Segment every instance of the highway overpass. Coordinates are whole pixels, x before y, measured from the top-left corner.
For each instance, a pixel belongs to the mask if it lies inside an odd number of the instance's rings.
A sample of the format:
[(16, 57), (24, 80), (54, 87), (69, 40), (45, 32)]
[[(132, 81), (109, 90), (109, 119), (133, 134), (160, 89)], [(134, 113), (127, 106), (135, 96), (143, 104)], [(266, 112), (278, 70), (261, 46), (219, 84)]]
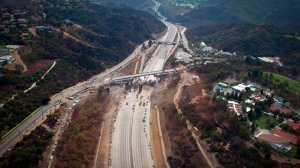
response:
[(144, 77), (152, 75), (156, 77), (157, 77), (170, 74), (174, 74), (178, 72), (178, 69), (168, 69), (170, 70), (160, 71), (144, 72), (139, 74), (129, 75), (117, 77), (115, 77), (111, 79), (110, 78), (110, 83), (121, 83), (131, 81), (134, 79), (141, 77)]
[(178, 43), (174, 42), (162, 41), (160, 41), (156, 40), (152, 40), (152, 43), (160, 44), (167, 45), (174, 45)]

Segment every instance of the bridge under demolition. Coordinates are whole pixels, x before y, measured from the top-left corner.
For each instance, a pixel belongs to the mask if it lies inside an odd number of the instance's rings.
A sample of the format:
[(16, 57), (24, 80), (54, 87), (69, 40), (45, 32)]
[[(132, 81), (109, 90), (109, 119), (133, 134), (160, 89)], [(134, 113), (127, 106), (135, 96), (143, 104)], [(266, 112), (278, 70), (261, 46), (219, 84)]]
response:
[(168, 69), (170, 70), (158, 71), (146, 72), (138, 74), (116, 77), (108, 79), (108, 82), (111, 84), (140, 84), (151, 83), (157, 83), (162, 76), (174, 75), (178, 73), (181, 69)]
[(174, 45), (178, 43), (176, 42), (171, 42), (163, 41), (155, 40), (151, 40), (152, 42), (153, 43), (167, 45)]

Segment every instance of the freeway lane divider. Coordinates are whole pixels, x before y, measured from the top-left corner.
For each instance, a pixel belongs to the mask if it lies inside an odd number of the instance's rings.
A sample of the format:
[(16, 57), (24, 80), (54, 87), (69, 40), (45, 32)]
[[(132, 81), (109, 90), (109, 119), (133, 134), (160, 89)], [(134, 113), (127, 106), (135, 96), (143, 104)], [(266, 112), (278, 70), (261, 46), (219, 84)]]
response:
[(32, 113), (22, 121), (16, 126), (4, 135), (1, 137), (1, 140), (7, 137), (8, 136), (17, 129), (24, 123), (28, 120), (34, 115), (41, 109), (45, 106), (42, 106), (40, 107)]

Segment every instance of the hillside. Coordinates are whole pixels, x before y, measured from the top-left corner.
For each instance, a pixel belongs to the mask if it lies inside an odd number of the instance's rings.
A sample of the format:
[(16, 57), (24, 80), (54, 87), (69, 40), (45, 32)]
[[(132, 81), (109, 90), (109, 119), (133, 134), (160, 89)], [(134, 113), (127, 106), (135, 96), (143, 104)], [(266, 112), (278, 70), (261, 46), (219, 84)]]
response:
[(299, 66), (299, 61), (297, 62), (299, 58), (300, 48), (300, 41), (296, 37), (288, 36), (277, 28), (273, 26), (268, 26), (248, 24), (236, 24), (228, 25), (224, 24), (210, 25), (209, 24), (204, 26), (199, 26), (189, 29), (187, 35), (191, 42), (191, 43), (195, 44), (195, 47), (199, 46), (202, 41), (216, 48), (221, 49), (225, 51), (236, 52), (239, 54), (257, 56), (280, 56), (287, 65), (295, 65)]
[(203, 1), (206, 1), (204, 0), (166, 0), (173, 5), (178, 6), (194, 8), (198, 7)]
[(196, 9), (192, 10), (188, 13), (173, 18), (174, 20), (188, 24), (197, 22), (202, 24), (211, 23), (224, 23), (228, 24), (233, 23), (247, 23), (270, 24), (275, 25), (282, 28), (286, 31), (294, 31), (299, 32), (300, 22), (300, 1), (298, 0), (280, 1), (282, 0), (242, 0), (244, 1), (236, 0), (210, 0), (208, 1), (198, 0), (200, 3)]
[(193, 28), (190, 30), (188, 30), (188, 37), (194, 41), (203, 41), (220, 49), (227, 51), (232, 52), (236, 51), (242, 54), (246, 54), (256, 56), (264, 56), (266, 55), (271, 56), (284, 55), (288, 55), (295, 52), (300, 52), (300, 41), (294, 38), (289, 38), (284, 35), (280, 30), (273, 26), (268, 26), (248, 24), (233, 24), (229, 25), (221, 24), (215, 25), (209, 25), (198, 27)]
[[(116, 64), (128, 56), (138, 44), (152, 37), (152, 35), (162, 32), (165, 26), (153, 16), (145, 12), (135, 10), (129, 7), (110, 4), (95, 5), (83, 1), (73, 4), (65, 4), (64, 2), (53, 0), (48, 0), (47, 3), (38, 2), (30, 3), (19, 9), (21, 12), (26, 14), (21, 17), (28, 19), (28, 29), (21, 27), (17, 24), (12, 28), (4, 31), (0, 31), (0, 44), (19, 44), (24, 45), (20, 51), (21, 59), (27, 64), (30, 73), (23, 73), (21, 67), (13, 71), (3, 68), (0, 69), (0, 103), (4, 104), (3, 108), (0, 108), (0, 136), (19, 122), (41, 105), (47, 102), (49, 97), (65, 88), (73, 85), (80, 81), (85, 80), (94, 75)], [(46, 61), (57, 62), (56, 66), (52, 70), (44, 79), (37, 83), (38, 87), (25, 94), (21, 92), (27, 88), (34, 82), (49, 68), (49, 64), (38, 68), (36, 65)], [(15, 8), (10, 6), (5, 7), (0, 8), (10, 13), (16, 13)], [(19, 93), (14, 100), (8, 101), (9, 98), (16, 93)]]
[(120, 4), (124, 4), (135, 8), (142, 9), (145, 7), (147, 7), (151, 2), (151, 0), (93, 0), (96, 2), (110, 2)]

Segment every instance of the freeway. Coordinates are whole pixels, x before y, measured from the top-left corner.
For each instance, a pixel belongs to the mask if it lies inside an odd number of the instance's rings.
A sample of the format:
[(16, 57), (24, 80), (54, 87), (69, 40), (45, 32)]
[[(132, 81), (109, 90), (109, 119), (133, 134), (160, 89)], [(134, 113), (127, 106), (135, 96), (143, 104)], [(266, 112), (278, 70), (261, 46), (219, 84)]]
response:
[[(137, 168), (156, 167), (152, 156), (150, 134), (150, 99), (152, 88), (143, 88), (140, 93), (132, 89), (126, 96), (125, 102), (120, 105), (116, 121), (115, 121), (111, 147), (111, 161), (112, 159), (111, 167), (116, 168)], [(178, 45), (165, 45), (161, 42), (158, 46), (152, 56), (147, 63), (142, 73), (137, 75), (145, 74), (147, 75), (159, 72), (163, 72), (164, 67), (167, 60)], [(164, 21), (163, 22), (168, 28), (167, 33), (158, 41), (174, 42), (176, 36), (180, 38), (178, 28), (174, 24)], [(179, 40), (173, 44), (178, 44)], [(147, 76), (144, 80), (147, 80)], [(117, 78), (121, 79), (122, 77)]]
[(35, 111), (20, 123), (14, 128), (1, 138), (0, 147), (0, 157), (15, 145), (19, 141), (22, 139), (25, 134), (27, 134), (36, 128), (46, 117), (48, 115), (56, 109), (60, 107), (61, 104), (67, 100), (67, 98), (75, 94), (77, 94), (89, 88), (97, 87), (104, 83), (104, 81), (107, 77), (121, 68), (127, 65), (138, 55), (142, 53), (142, 45), (139, 45), (134, 51), (134, 52), (121, 62), (115, 66), (111, 68), (106, 70), (106, 71), (92, 77), (88, 80), (80, 83), (72, 87), (66, 89), (57, 94), (52, 96), (50, 102), (45, 106), (41, 107)]
[(115, 128), (112, 141), (112, 168), (131, 168), (135, 167), (138, 168), (151, 167), (155, 166), (151, 152), (150, 127), (149, 128), (150, 116), (150, 103), (149, 99), (151, 94), (151, 90), (143, 90), (139, 95), (138, 91), (131, 90), (126, 96), (126, 101), (122, 104), (116, 121)]
[[(159, 71), (163, 70), (165, 64), (171, 53), (174, 46), (175, 45), (159, 45), (152, 57), (148, 62), (144, 70), (144, 72)], [(165, 41), (172, 42), (174, 41), (176, 36), (178, 33), (178, 29), (174, 24), (164, 21), (163, 22), (168, 28), (168, 30), (164, 37), (158, 41)]]

